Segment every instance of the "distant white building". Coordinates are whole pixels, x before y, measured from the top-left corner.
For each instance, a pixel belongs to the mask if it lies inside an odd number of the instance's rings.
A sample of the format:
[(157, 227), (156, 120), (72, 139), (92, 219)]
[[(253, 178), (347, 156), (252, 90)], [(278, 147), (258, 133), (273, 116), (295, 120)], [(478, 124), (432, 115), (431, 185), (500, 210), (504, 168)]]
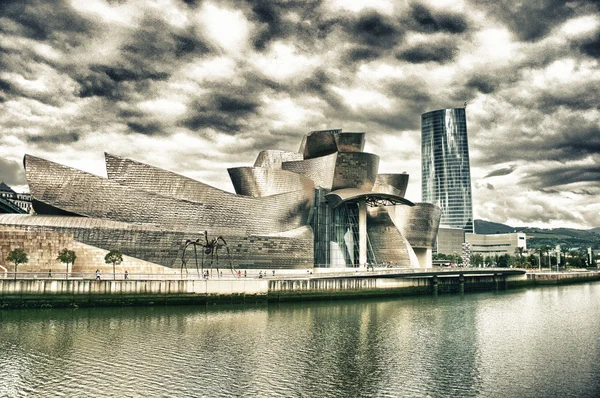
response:
[(480, 254), (483, 256), (489, 256), (509, 254), (514, 256), (517, 248), (521, 246), (525, 252), (527, 250), (526, 241), (526, 234), (521, 232), (516, 233), (498, 234), (488, 234), (490, 235), (481, 234), (465, 233), (465, 241), (471, 244), (471, 250), (472, 254)]

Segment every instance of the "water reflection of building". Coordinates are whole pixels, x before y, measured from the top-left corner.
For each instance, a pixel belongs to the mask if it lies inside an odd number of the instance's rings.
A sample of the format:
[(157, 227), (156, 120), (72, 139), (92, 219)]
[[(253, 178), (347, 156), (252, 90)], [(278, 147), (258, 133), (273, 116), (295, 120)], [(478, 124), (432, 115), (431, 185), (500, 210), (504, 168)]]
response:
[(0, 216), (0, 225), (31, 231), (55, 231), (72, 234), (75, 241), (106, 250), (117, 249), (132, 257), (171, 268), (180, 267), (184, 242), (188, 239), (206, 241), (204, 231), (208, 232), (207, 238), (224, 237), (238, 267), (271, 269), (319, 267), (363, 267), (367, 264), (393, 264), (406, 267), (431, 266), (431, 251), (436, 238), (441, 212), (438, 206), (427, 203), (414, 203), (404, 197), (408, 180), (407, 174), (378, 174), (379, 156), (363, 151), (365, 134), (329, 130), (312, 132), (305, 136), (298, 152), (268, 150), (260, 152), (253, 166), (228, 169), (236, 193), (232, 194), (168, 171), (122, 157), (106, 154), (107, 179), (29, 155), (25, 155), (24, 164), (36, 216)]
[(465, 108), (458, 108), (454, 109), (444, 109), (424, 113), (421, 118), (422, 132), (422, 201), (438, 205), (442, 210), (441, 224), (463, 229), (469, 233), (474, 232), (473, 223), (472, 198), (466, 117)]

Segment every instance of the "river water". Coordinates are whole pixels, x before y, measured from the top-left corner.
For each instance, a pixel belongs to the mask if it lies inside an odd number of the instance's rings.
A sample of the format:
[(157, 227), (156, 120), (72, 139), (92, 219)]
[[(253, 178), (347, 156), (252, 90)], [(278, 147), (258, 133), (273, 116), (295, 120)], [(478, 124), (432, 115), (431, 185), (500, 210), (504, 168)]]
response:
[(402, 397), (600, 397), (600, 283), (555, 287), (542, 287), (504, 292), (385, 299), (203, 307), (147, 307), (0, 311), (0, 397)]

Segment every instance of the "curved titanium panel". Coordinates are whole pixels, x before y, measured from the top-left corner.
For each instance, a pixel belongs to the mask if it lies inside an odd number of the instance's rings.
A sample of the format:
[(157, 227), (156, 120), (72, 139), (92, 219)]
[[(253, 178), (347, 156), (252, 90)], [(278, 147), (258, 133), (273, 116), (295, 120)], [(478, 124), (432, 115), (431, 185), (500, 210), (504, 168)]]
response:
[[(202, 232), (206, 230), (215, 235), (241, 235), (280, 232), (306, 225), (314, 199), (314, 192), (297, 191), (258, 199), (238, 196), (214, 189), (209, 193), (202, 191), (204, 184), (195, 185), (193, 180), (146, 165), (134, 162), (135, 167), (127, 168), (127, 174), (119, 176), (119, 182), (103, 178), (26, 154), (26, 174), (32, 197), (63, 210), (91, 217), (106, 218), (119, 221), (149, 223), (169, 230)], [(174, 193), (178, 198), (155, 193)]]
[(391, 263), (403, 267), (419, 267), (419, 263), (417, 257), (407, 241), (396, 227), (390, 218), (384, 207), (369, 207), (367, 215), (367, 232), (372, 249), (377, 263)]
[(388, 208), (391, 217), (397, 227), (414, 248), (423, 248), (432, 249), (435, 245), (442, 212), (440, 208), (436, 205), (428, 203), (416, 203), (414, 207), (400, 206), (396, 206)]
[(347, 188), (356, 188), (364, 190), (371, 191), (376, 180), (379, 162), (379, 156), (373, 154), (361, 152), (340, 152), (337, 156), (332, 187), (332, 190)]
[(229, 174), (235, 190), (238, 195), (242, 195), (256, 197), (261, 197), (301, 190), (312, 191), (314, 188), (314, 183), (309, 179), (299, 174), (277, 169), (273, 169), (252, 167), (241, 167), (237, 168), (232, 168), (228, 169)]
[(400, 174), (378, 174), (373, 188), (374, 191), (385, 193), (395, 194), (404, 198), (406, 191), (409, 180), (409, 175), (404, 173)]
[(289, 152), (277, 150), (264, 150), (259, 153), (253, 167), (260, 167), (274, 169), (281, 169), (282, 162), (303, 160), (303, 156), (302, 153), (294, 152)]
[(209, 201), (217, 197), (228, 198), (233, 198), (237, 195), (219, 189), (193, 179), (179, 175), (169, 171), (152, 166), (126, 158), (105, 153), (105, 160), (108, 179), (116, 182), (120, 184), (138, 188), (148, 192), (171, 197), (178, 199), (200, 202)]
[(465, 232), (473, 232), (473, 219), (469, 156), (466, 117), (464, 107), (454, 109), (445, 109), (424, 113), (421, 118), (422, 132), (422, 201), (437, 204), (442, 210), (442, 224), (465, 229)]
[(316, 186), (328, 189), (332, 189), (335, 166), (338, 153), (333, 153), (333, 154), (317, 158), (299, 161), (283, 162), (282, 165), (282, 169), (302, 175), (312, 180)]
[(364, 149), (365, 139), (365, 132), (343, 132), (335, 135), (336, 144), (339, 152), (362, 152)]
[(367, 203), (379, 201), (388, 201), (394, 204), (398, 203), (410, 206), (415, 206), (412, 202), (402, 197), (396, 195), (384, 193), (379, 193), (370, 191), (366, 191), (354, 188), (347, 188), (330, 192), (324, 196), (330, 205), (334, 208), (345, 202), (354, 201), (361, 199), (365, 199)]
[(341, 132), (341, 130), (329, 130), (325, 131), (314, 131), (307, 135), (303, 150), (304, 159), (310, 159), (325, 156), (334, 153), (338, 151), (335, 135)]

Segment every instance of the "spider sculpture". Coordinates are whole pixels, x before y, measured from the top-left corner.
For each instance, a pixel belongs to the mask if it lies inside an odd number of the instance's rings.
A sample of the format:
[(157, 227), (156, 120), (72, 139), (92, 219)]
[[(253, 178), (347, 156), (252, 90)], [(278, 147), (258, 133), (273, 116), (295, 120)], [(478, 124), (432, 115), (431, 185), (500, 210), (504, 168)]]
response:
[(200, 276), (200, 270), (198, 267), (198, 257), (197, 246), (202, 247), (201, 268), (203, 277), (205, 275), (204, 266), (204, 255), (210, 255), (210, 272), (212, 275), (212, 271), (214, 260), (216, 260), (216, 267), (218, 275), (219, 273), (219, 250), (225, 248), (226, 250), (231, 272), (235, 275), (235, 271), (233, 265), (233, 263), (229, 249), (225, 240), (222, 236), (209, 240), (207, 231), (204, 232), (205, 242), (201, 242), (200, 237), (194, 241), (187, 238), (182, 255), (182, 266), (181, 271), (182, 275), (184, 266), (187, 274), (187, 266), (186, 251), (189, 246), (193, 246), (194, 250), (195, 265), (199, 276)]

